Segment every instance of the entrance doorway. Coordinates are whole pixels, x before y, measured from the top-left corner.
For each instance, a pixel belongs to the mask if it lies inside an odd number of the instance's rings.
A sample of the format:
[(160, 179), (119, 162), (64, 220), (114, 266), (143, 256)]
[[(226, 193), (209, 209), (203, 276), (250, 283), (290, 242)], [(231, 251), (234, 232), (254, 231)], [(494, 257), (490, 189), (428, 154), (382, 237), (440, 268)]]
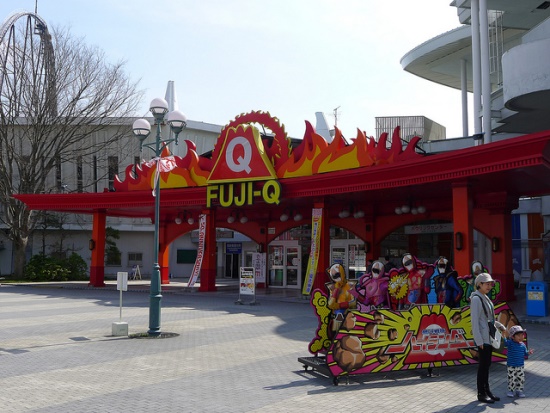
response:
[(269, 276), (269, 284), (271, 287), (294, 288), (301, 288), (302, 284), (301, 247), (296, 242), (292, 242), (292, 244), (286, 243), (275, 245), (270, 245), (268, 253), (269, 261), (269, 266), (268, 270)]
[(359, 279), (367, 270), (365, 245), (361, 240), (355, 239), (350, 239), (348, 240), (335, 240), (331, 242), (331, 265), (337, 263), (342, 264), (347, 271), (348, 279)]
[(225, 278), (239, 278), (240, 274), (240, 270), (241, 254), (225, 254)]

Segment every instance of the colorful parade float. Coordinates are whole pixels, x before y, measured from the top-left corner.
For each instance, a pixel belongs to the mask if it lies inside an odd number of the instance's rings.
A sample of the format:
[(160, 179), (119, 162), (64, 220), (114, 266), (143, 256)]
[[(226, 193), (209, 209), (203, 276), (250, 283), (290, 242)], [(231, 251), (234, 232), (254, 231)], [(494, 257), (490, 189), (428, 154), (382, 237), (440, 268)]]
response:
[[(410, 254), (404, 254), (402, 267), (390, 269), (387, 273), (383, 262), (375, 260), (370, 271), (357, 280), (348, 280), (342, 264), (335, 264), (326, 270), (331, 280), (325, 290), (315, 289), (311, 296), (311, 303), (318, 319), (318, 327), (308, 347), (312, 356), (297, 358), (306, 371), (310, 368), (332, 379), (336, 386), (343, 378), (347, 380), (352, 376), (383, 372), (425, 369), (428, 376), (432, 376), (435, 368), (469, 365), (477, 363), (477, 352), (472, 333), (469, 301), (476, 275), (487, 270), (480, 261), (473, 261), (471, 274), (459, 277), (445, 257), (441, 257), (433, 264), (422, 262)], [(517, 318), (507, 303), (499, 300), (500, 284), (497, 280), (489, 296), (494, 303), (497, 319), (508, 328), (519, 323)], [(500, 348), (493, 350), (493, 361), (506, 361), (506, 348), (501, 344)]]

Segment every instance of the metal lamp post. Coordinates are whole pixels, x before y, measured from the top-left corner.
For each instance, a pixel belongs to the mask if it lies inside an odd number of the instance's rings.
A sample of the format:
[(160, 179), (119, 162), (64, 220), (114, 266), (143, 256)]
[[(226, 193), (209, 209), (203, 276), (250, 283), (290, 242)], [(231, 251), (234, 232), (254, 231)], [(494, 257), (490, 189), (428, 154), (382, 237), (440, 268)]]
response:
[[(146, 119), (137, 119), (133, 124), (133, 132), (140, 142), (140, 153), (143, 146), (147, 147), (153, 150), (155, 154), (156, 166), (156, 172), (154, 184), (155, 207), (154, 230), (154, 250), (153, 255), (154, 263), (151, 277), (150, 290), (149, 329), (148, 334), (152, 336), (158, 336), (160, 333), (160, 324), (161, 302), (162, 297), (161, 290), (161, 285), (160, 266), (158, 262), (159, 250), (159, 229), (160, 207), (160, 178), (159, 163), (162, 150), (161, 143), (166, 145), (172, 142), (178, 143), (178, 135), (187, 126), (187, 117), (181, 112), (176, 110), (168, 113), (168, 105), (165, 99), (157, 98), (151, 102), (150, 111), (154, 118), (157, 129), (155, 142), (146, 144), (144, 142), (149, 135), (151, 130), (151, 125)], [(161, 132), (162, 124), (165, 118), (165, 114), (167, 122), (176, 137), (162, 141)]]

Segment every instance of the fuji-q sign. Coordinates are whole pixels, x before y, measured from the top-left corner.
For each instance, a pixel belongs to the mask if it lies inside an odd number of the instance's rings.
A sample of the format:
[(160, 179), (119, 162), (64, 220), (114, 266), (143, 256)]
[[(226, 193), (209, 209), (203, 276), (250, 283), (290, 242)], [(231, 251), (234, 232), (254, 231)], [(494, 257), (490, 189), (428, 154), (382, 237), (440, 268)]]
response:
[[(250, 165), (252, 158), (252, 148), (249, 141), (245, 138), (241, 136), (232, 139), (228, 144), (225, 156), (227, 165), (230, 170), (236, 173), (243, 172), (243, 171), (250, 175), (251, 169)], [(242, 152), (242, 154), (237, 155), (238, 152)]]
[(207, 207), (209, 207), (214, 203), (218, 203), (223, 207), (237, 207), (247, 205), (253, 205), (255, 199), (260, 198), (267, 204), (280, 204), (281, 186), (277, 180), (269, 180), (263, 183), (250, 181), (246, 182), (221, 184), (219, 185), (211, 185), (207, 187)]
[(224, 207), (237, 207), (253, 205), (256, 200), (261, 199), (267, 204), (280, 204), (281, 186), (277, 179), (277, 175), (270, 161), (265, 152), (261, 138), (256, 128), (240, 124), (237, 128), (230, 128), (225, 138), (218, 157), (208, 179), (206, 204), (208, 208), (215, 204)]

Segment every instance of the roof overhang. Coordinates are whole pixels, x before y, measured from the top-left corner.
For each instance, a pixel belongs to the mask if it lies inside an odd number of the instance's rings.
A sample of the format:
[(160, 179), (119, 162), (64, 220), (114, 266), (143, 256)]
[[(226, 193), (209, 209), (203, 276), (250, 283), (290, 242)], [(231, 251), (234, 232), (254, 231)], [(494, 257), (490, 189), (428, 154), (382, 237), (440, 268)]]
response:
[[(329, 198), (335, 205), (357, 203), (368, 207), (377, 214), (391, 214), (397, 204), (410, 199), (418, 199), (431, 204), (430, 210), (449, 208), (452, 197), (452, 184), (459, 182), (469, 184), (475, 194), (480, 196), (489, 193), (504, 192), (514, 197), (529, 197), (550, 194), (550, 130), (534, 134), (392, 164), (355, 169), (280, 180), (282, 189), (281, 204), (268, 207), (248, 206), (249, 219), (269, 219), (270, 211), (283, 208), (291, 204), (310, 208), (316, 200)], [(151, 191), (51, 194), (18, 194), (13, 197), (23, 202), (32, 210), (46, 210), (69, 213), (86, 214), (102, 212), (111, 217), (150, 218), (154, 216), (154, 198)], [(206, 208), (206, 187), (162, 189), (160, 203), (162, 214), (166, 216), (175, 215), (184, 209), (200, 211)], [(222, 216), (229, 208), (216, 207)]]

